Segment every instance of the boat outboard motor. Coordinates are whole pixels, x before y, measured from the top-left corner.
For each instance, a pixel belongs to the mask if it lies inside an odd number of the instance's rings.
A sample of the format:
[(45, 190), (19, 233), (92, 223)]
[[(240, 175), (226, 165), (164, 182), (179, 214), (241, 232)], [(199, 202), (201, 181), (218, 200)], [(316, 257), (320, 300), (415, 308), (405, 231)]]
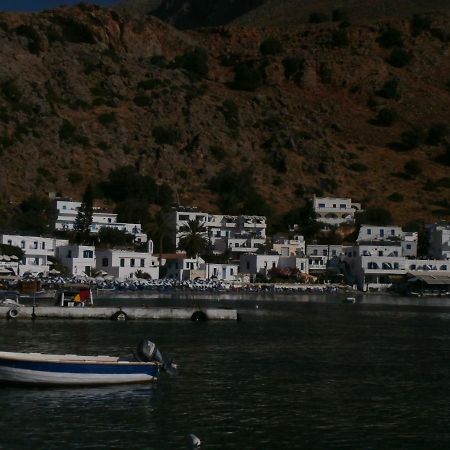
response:
[(148, 339), (144, 339), (138, 344), (136, 354), (137, 359), (142, 362), (150, 362), (155, 361), (164, 364), (164, 360), (159, 350), (153, 342)]
[(136, 353), (134, 355), (137, 360), (141, 362), (156, 362), (160, 363), (163, 371), (170, 375), (177, 375), (177, 364), (172, 360), (168, 361), (164, 361), (163, 357), (161, 353), (154, 343), (148, 339), (144, 339), (138, 344)]

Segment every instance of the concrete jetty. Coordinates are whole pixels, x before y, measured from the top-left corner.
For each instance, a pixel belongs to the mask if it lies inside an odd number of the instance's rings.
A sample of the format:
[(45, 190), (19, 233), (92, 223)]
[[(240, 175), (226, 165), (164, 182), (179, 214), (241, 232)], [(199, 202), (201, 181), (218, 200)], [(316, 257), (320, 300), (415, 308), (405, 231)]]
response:
[(126, 320), (191, 320), (195, 321), (218, 320), (238, 320), (238, 315), (237, 310), (233, 309), (211, 308), (194, 308), (142, 307), (71, 307), (49, 306), (37, 306), (33, 308), (32, 306), (0, 306), (0, 319), (20, 320), (21, 319), (68, 319), (115, 320), (119, 321)]

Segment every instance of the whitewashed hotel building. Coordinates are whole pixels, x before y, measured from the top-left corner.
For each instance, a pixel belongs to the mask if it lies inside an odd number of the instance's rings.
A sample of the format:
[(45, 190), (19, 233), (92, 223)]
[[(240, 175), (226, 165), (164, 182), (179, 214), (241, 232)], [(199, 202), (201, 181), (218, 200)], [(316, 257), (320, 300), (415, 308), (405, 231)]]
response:
[(354, 217), (356, 212), (361, 210), (361, 204), (353, 202), (350, 198), (317, 197), (313, 196), (313, 207), (316, 214), (316, 221), (332, 226), (338, 226), (344, 224), (350, 224), (354, 222)]
[(55, 257), (57, 246), (68, 245), (68, 240), (51, 238), (38, 236), (30, 236), (6, 234), (2, 234), (0, 237), (0, 242), (3, 244), (15, 246), (19, 248), (24, 252), (24, 256), (17, 266), (17, 271), (16, 275), (22, 275), (26, 273), (37, 274), (47, 274), (51, 267), (49, 257)]
[(166, 214), (167, 221), (169, 226), (172, 231), (172, 244), (177, 251), (179, 243), (183, 233), (180, 229), (190, 221), (196, 220), (206, 228), (205, 236), (208, 240), (214, 253), (218, 254), (223, 252), (228, 248), (234, 252), (243, 253), (252, 252), (256, 252), (260, 246), (265, 244), (266, 240), (266, 218), (263, 216), (251, 216), (245, 215), (237, 216), (208, 214), (200, 211), (196, 208), (176, 208)]
[[(128, 233), (134, 235), (136, 242), (141, 242), (143, 243), (147, 241), (147, 237), (145, 233), (143, 233), (141, 224), (135, 223), (121, 223), (117, 222), (117, 214), (101, 211), (99, 207), (94, 207), (92, 222), (90, 229), (90, 233), (97, 234), (102, 227), (112, 228), (127, 232)], [(57, 199), (56, 202), (57, 216), (55, 224), (55, 230), (67, 230), (69, 231), (74, 229), (75, 222), (81, 202), (76, 202), (69, 199)]]

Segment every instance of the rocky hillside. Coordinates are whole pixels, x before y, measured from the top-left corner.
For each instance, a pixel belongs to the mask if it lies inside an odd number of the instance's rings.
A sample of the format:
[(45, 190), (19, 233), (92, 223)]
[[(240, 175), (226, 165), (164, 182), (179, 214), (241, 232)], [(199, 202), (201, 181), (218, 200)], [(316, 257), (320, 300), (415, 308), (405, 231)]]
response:
[(217, 0), (213, 1), (197, 0), (124, 0), (121, 4), (124, 10), (142, 14), (152, 14), (182, 29), (231, 24), (247, 24), (253, 26), (277, 26), (296, 25), (313, 21), (323, 21), (336, 15), (353, 23), (370, 22), (376, 20), (393, 18), (400, 19), (407, 19), (416, 14), (450, 12), (450, 3), (446, 0), (293, 0)]
[(23, 200), (32, 193), (58, 192), (78, 198), (87, 184), (105, 181), (112, 170), (129, 165), (142, 175), (151, 175), (159, 184), (169, 183), (178, 202), (214, 211), (249, 206), (256, 212), (264, 199), (278, 214), (297, 208), (312, 193), (349, 196), (367, 206), (387, 206), (400, 224), (415, 219), (434, 220), (450, 216), (449, 130), (450, 76), (449, 18), (441, 14), (422, 16), (413, 20), (386, 20), (354, 25), (330, 21), (287, 28), (236, 26), (179, 31), (151, 16), (134, 16), (88, 5), (33, 14), (0, 14), (0, 185), (2, 206)]

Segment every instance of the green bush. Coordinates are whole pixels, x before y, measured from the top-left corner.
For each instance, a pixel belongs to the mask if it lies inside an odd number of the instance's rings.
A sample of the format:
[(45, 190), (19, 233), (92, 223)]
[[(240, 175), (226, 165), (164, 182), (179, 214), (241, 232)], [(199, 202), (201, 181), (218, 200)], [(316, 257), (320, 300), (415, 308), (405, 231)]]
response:
[(447, 124), (443, 123), (434, 123), (429, 127), (427, 136), (426, 140), (426, 144), (435, 146), (440, 144), (444, 142), (449, 132)]
[(347, 10), (343, 8), (337, 8), (332, 11), (332, 21), (337, 22), (348, 22), (349, 19)]
[(415, 14), (411, 20), (411, 28), (413, 36), (417, 36), (421, 34), (421, 33), (425, 31), (429, 31), (431, 28), (432, 22), (432, 18), (428, 16), (417, 14)]
[(368, 207), (363, 211), (355, 213), (355, 220), (357, 224), (370, 224), (374, 225), (383, 226), (392, 225), (394, 222), (391, 212), (387, 209), (382, 207)]
[(72, 141), (72, 140), (76, 133), (76, 127), (69, 121), (65, 119), (64, 119), (59, 129), (59, 136), (61, 140), (68, 142)]
[(153, 128), (152, 133), (156, 143), (160, 145), (175, 145), (179, 141), (180, 137), (180, 133), (178, 129), (172, 126), (157, 126)]
[(235, 102), (231, 100), (225, 100), (222, 104), (221, 110), (227, 124), (229, 128), (234, 129), (239, 128), (240, 124), (239, 109)]
[(174, 67), (181, 68), (193, 74), (197, 75), (201, 77), (206, 77), (209, 71), (208, 62), (208, 55), (205, 49), (197, 47), (193, 50), (180, 55), (175, 58)]
[(341, 48), (348, 47), (350, 43), (347, 31), (346, 29), (338, 29), (333, 31), (331, 39), (331, 45), (334, 47), (339, 47)]
[(390, 126), (397, 122), (399, 117), (397, 112), (394, 109), (390, 108), (382, 108), (378, 113), (375, 119), (375, 124), (382, 126)]
[(403, 195), (397, 192), (395, 192), (393, 193), (387, 197), (388, 200), (394, 202), (402, 202), (404, 198)]
[(400, 93), (399, 88), (400, 82), (399, 78), (395, 77), (385, 82), (385, 83), (382, 88), (377, 91), (376, 94), (381, 97), (388, 99), (393, 99), (398, 100), (400, 97)]
[(415, 178), (421, 174), (422, 173), (422, 169), (418, 161), (413, 159), (412, 159), (408, 161), (407, 161), (404, 166), (405, 173), (411, 178)]
[(422, 128), (415, 127), (411, 129), (402, 133), (401, 136), (401, 145), (402, 149), (407, 150), (411, 150), (416, 148), (424, 143), (426, 137)]
[(314, 12), (310, 14), (309, 19), (309, 23), (314, 23), (314, 24), (326, 22), (330, 20), (329, 16), (325, 13), (319, 12)]
[(283, 52), (283, 47), (281, 43), (277, 38), (273, 37), (269, 37), (262, 42), (259, 49), (262, 55), (275, 55), (279, 54)]
[(284, 72), (286, 79), (292, 79), (290, 78), (298, 79), (303, 76), (305, 67), (305, 61), (303, 58), (291, 57), (285, 57), (282, 62), (284, 67)]
[(157, 79), (151, 78), (149, 79), (143, 80), (138, 83), (137, 87), (140, 89), (146, 90), (150, 90), (155, 89), (163, 85), (162, 81)]
[(150, 97), (146, 95), (141, 95), (138, 95), (133, 98), (133, 101), (137, 106), (142, 107), (146, 107), (150, 106), (152, 102)]
[(377, 41), (381, 46), (385, 48), (402, 47), (404, 42), (403, 34), (400, 30), (393, 28), (388, 28), (381, 34)]
[(32, 26), (28, 25), (19, 25), (15, 30), (16, 34), (27, 38), (28, 42), (28, 50), (34, 54), (38, 54), (40, 51), (42, 40), (39, 34)]
[(93, 31), (86, 23), (80, 22), (70, 17), (65, 17), (60, 19), (63, 31), (63, 35), (66, 40), (70, 42), (76, 43), (80, 43), (95, 44), (96, 40)]
[(388, 59), (389, 64), (393, 66), (398, 68), (402, 68), (406, 66), (412, 61), (413, 57), (412, 53), (407, 51), (407, 50), (402, 49), (398, 48), (392, 51)]
[(364, 172), (368, 171), (368, 167), (364, 164), (359, 162), (354, 162), (350, 164), (349, 164), (348, 168), (353, 171), (358, 172)]
[(98, 120), (102, 125), (106, 126), (115, 122), (116, 120), (116, 113), (114, 112), (110, 112), (108, 113), (104, 113), (98, 116)]
[(232, 87), (237, 90), (254, 91), (261, 86), (263, 81), (263, 77), (260, 69), (255, 67), (249, 63), (245, 62), (237, 65), (235, 69), (234, 80), (232, 84)]

